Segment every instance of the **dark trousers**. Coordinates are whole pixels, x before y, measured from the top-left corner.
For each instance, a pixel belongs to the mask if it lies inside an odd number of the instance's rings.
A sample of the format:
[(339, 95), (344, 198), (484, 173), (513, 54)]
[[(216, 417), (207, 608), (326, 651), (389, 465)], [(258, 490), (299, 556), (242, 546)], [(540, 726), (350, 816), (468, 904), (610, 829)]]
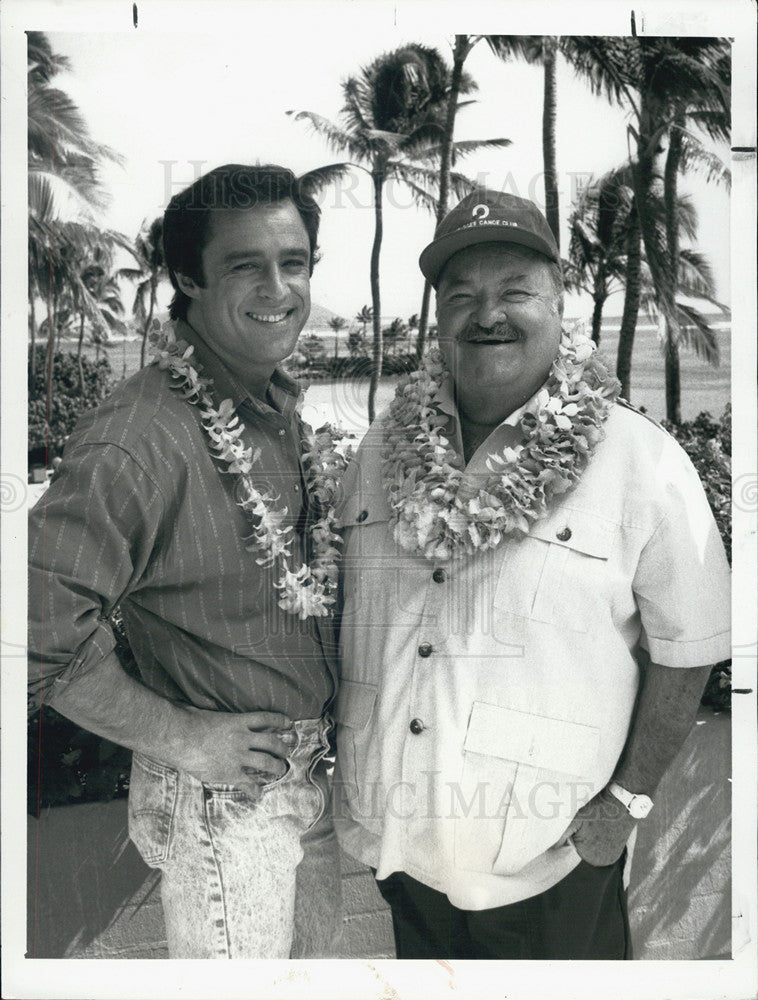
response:
[(552, 888), (534, 897), (505, 906), (481, 910), (462, 910), (452, 905), (446, 896), (399, 871), (376, 883), (391, 908), (398, 959), (598, 959), (619, 960), (632, 958), (625, 889), (622, 880), (625, 853), (617, 863), (604, 867), (593, 867), (583, 861), (567, 876)]

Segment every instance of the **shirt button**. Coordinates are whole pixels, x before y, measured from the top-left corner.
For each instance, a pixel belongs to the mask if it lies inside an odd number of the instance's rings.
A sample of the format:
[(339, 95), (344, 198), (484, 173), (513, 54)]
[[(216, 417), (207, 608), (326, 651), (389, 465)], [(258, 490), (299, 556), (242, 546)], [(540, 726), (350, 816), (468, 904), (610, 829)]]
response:
[(437, 568), (433, 571), (432, 578), (436, 583), (443, 583), (446, 578), (446, 574), (444, 568)]
[(356, 516), (356, 520), (359, 524), (365, 521), (368, 516), (368, 510), (363, 510)]
[(556, 537), (561, 541), (568, 541), (572, 536), (572, 532), (569, 527), (565, 527), (556, 533)]
[(433, 652), (433, 648), (431, 644), (427, 643), (422, 643), (418, 648), (418, 652), (420, 656), (425, 658), (430, 656)]
[(420, 734), (425, 728), (422, 721), (418, 718), (414, 718), (410, 723), (410, 731), (415, 735)]
[(286, 429), (284, 428), (280, 428), (278, 432), (281, 437), (285, 436), (286, 434)]

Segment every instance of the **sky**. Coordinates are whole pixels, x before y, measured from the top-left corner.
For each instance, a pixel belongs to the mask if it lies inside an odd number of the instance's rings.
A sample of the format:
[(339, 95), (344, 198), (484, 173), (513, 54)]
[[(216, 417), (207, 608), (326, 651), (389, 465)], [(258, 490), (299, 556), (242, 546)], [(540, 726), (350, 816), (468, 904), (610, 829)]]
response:
[[(322, 33), (315, 39), (310, 23), (292, 17), (293, 5), (266, 6), (260, 24), (214, 35), (160, 30), (49, 32), (54, 51), (70, 59), (71, 71), (59, 74), (56, 81), (81, 108), (94, 137), (123, 155), (123, 165), (109, 164), (103, 174), (112, 199), (103, 222), (133, 237), (143, 220), (159, 215), (170, 195), (193, 181), (197, 173), (226, 162), (278, 162), (299, 172), (343, 158), (285, 112), (306, 109), (336, 120), (341, 104), (341, 82), (381, 53), (413, 40), (436, 48), (451, 62), (451, 34), (397, 27), (382, 18), (371, 31), (342, 33), (323, 4)], [(508, 149), (481, 151), (459, 166), (471, 178), (484, 178), (489, 186), (543, 202), (541, 135), (542, 68), (497, 59), (482, 40), (469, 56), (465, 67), (479, 86), (475, 104), (458, 112), (456, 139), (506, 137), (513, 143)], [(356, 171), (352, 178), (322, 195), (321, 261), (313, 274), (313, 300), (348, 318), (370, 301), (369, 262), (374, 226), (370, 184), (367, 175)], [(578, 182), (621, 163), (628, 155), (628, 113), (593, 95), (562, 58), (558, 67), (557, 151), (564, 254), (566, 250), (566, 221)], [(433, 220), (427, 212), (412, 205), (406, 191), (397, 186), (386, 190), (385, 231), (381, 260), (382, 312), (405, 317), (419, 310), (423, 282), (417, 267), (418, 254), (433, 235)], [(729, 301), (729, 194), (697, 176), (682, 180), (681, 189), (693, 193), (700, 215), (699, 246), (711, 257), (721, 301)], [(590, 311), (588, 301), (569, 299), (568, 315)], [(608, 303), (607, 314), (620, 314), (624, 299), (620, 293)]]

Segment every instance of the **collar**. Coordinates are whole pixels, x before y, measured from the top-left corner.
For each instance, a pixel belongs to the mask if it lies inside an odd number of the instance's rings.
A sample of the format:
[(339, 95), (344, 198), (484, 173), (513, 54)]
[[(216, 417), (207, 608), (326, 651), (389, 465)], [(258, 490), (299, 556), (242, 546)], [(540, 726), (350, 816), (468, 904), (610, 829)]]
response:
[(218, 403), (227, 398), (232, 400), (235, 411), (244, 404), (258, 414), (270, 413), (272, 409), (287, 417), (292, 417), (301, 394), (300, 385), (278, 365), (273, 372), (268, 386), (266, 402), (251, 394), (237, 376), (228, 367), (198, 332), (185, 321), (180, 319), (175, 321), (177, 339), (186, 341), (194, 347), (194, 353), (206, 376), (213, 381), (214, 395)]
[[(538, 408), (537, 398), (543, 386), (540, 386), (527, 401), (507, 416), (496, 426), (471, 459), (468, 468), (477, 460), (476, 465), (483, 465), (487, 455), (494, 451), (499, 451), (504, 437), (508, 437), (513, 445), (517, 442), (516, 430), (521, 417), (528, 412), (535, 412)], [(448, 371), (433, 399), (441, 411), (450, 417), (452, 426), (454, 443), (459, 455), (463, 455), (463, 448), (460, 423), (460, 419), (454, 397), (452, 376)], [(482, 452), (484, 457), (479, 461)]]

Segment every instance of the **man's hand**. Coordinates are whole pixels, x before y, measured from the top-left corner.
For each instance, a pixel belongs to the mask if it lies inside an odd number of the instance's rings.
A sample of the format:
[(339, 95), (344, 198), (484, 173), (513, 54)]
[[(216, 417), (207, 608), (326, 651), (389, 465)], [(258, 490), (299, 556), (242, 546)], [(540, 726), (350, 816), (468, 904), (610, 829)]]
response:
[(635, 825), (635, 821), (629, 814), (624, 805), (607, 790), (605, 788), (578, 811), (571, 824), (559, 843), (564, 843), (570, 838), (581, 858), (593, 866), (605, 866), (613, 864), (621, 855)]
[(178, 769), (187, 771), (200, 781), (232, 785), (251, 791), (282, 776), (287, 769), (286, 758), (298, 738), (291, 721), (284, 714), (272, 712), (232, 713), (205, 710), (188, 707), (184, 709), (184, 718), (177, 741), (166, 748), (165, 761)]

